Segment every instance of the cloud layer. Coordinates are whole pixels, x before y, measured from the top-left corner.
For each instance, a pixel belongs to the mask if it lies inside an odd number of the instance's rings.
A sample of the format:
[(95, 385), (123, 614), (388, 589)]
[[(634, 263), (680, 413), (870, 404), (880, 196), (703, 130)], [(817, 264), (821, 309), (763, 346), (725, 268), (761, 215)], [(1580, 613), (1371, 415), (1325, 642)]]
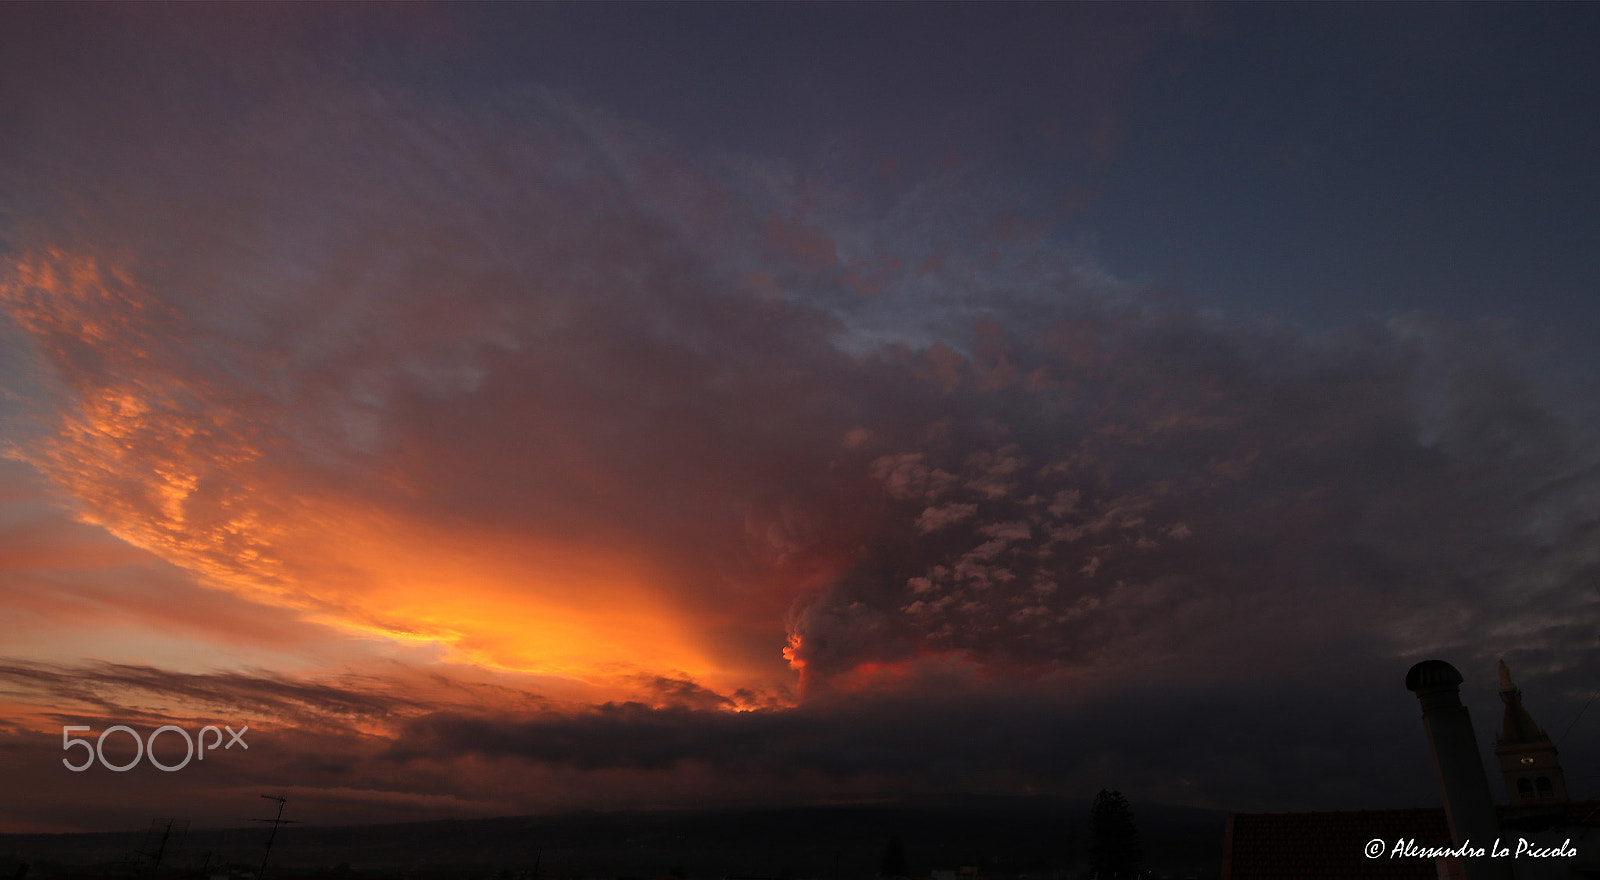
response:
[[(11, 404), (31, 419), (7, 435), (11, 456), (31, 468), (78, 520), (19, 506), (5, 608), (70, 628), (47, 588), (79, 541), (164, 574), (148, 590), (211, 596), (223, 630), (263, 615), (283, 643), (345, 640), (328, 665), (368, 673), (396, 655), (406, 671), (369, 677), (169, 667), (39, 650), (0, 669), (18, 703), (65, 701), (109, 721), (139, 692), (255, 711), (282, 724), (310, 786), (466, 798), (482, 809), (537, 808), (483, 771), (458, 778), (465, 755), (511, 764), (569, 785), (594, 774), (598, 802), (755, 796), (735, 779), (788, 780), (797, 796), (876, 795), (930, 777), (959, 790), (1106, 783), (1196, 802), (1301, 803), (1289, 789), (1372, 797), (1383, 773), (1311, 786), (1351, 751), (1336, 731), (1385, 742), (1387, 724), (1348, 722), (1361, 696), (1324, 708), (1295, 689), (1351, 671), (1382, 685), (1421, 654), (1512, 659), (1555, 691), (1597, 670), (1600, 470), (1590, 429), (1570, 422), (1500, 329), (1423, 314), (1390, 315), (1326, 334), (1201, 309), (1115, 278), (1024, 209), (1008, 184), (947, 175), (905, 190), (888, 211), (857, 197), (848, 180), (776, 160), (688, 152), (664, 135), (541, 88), (473, 96), (389, 84), (296, 55), (268, 70), (242, 60), (218, 68), (251, 86), (240, 96), (191, 80), (94, 115), (29, 104), (23, 136), (8, 146), (6, 254), (0, 297), (18, 353), (7, 365)], [(1226, 740), (1229, 718), (1280, 699), (1283, 749), (1254, 763)], [(140, 584), (77, 574), (73, 594), (149, 609)], [(479, 682), (453, 697), (404, 698), (432, 661)], [(314, 763), (316, 730), (337, 731), (340, 759)], [(1175, 750), (1162, 732), (1182, 723), (1198, 738)]]

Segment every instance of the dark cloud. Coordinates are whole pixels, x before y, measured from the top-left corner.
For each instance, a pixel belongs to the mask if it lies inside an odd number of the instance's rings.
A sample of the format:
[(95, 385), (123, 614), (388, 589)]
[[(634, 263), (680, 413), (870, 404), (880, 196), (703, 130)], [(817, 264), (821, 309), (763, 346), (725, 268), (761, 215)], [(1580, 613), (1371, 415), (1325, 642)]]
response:
[[(866, 661), (903, 661), (919, 652), (950, 653), (995, 666), (1119, 665), (1143, 656), (1271, 656), (1278, 665), (1311, 662), (1331, 643), (1358, 632), (1380, 636), (1373, 648), (1398, 653), (1464, 643), (1519, 647), (1496, 637), (1508, 615), (1523, 621), (1525, 640), (1536, 644), (1568, 623), (1538, 606), (1565, 595), (1593, 629), (1595, 608), (1583, 587), (1594, 576), (1593, 519), (1576, 500), (1594, 486), (1557, 501), (1545, 486), (1568, 492), (1593, 465), (1583, 434), (1537, 397), (1513, 361), (1484, 354), (1506, 346), (1497, 334), (1414, 316), (1317, 339), (1289, 330), (1215, 322), (1173, 311), (1117, 314), (1063, 314), (1041, 331), (990, 325), (972, 335), (970, 352), (903, 351), (899, 366), (941, 385), (944, 408), (908, 425), (867, 464), (881, 511), (862, 557), (836, 585), (794, 610), (797, 656), (811, 673), (839, 672)], [(1447, 607), (1453, 635), (1416, 618)]]
[(369, 680), (346, 681), (343, 685), (292, 679), (281, 675), (226, 672), (183, 673), (146, 666), (99, 662), (72, 667), (15, 661), (0, 665), (0, 679), (13, 697), (23, 696), (36, 703), (91, 707), (107, 716), (127, 721), (195, 717), (191, 714), (164, 715), (161, 711), (144, 708), (151, 697), (174, 706), (177, 713), (201, 711), (232, 713), (228, 716), (269, 716), (289, 722), (313, 720), (325, 724), (335, 719), (370, 721), (413, 712), (429, 704), (383, 692)]
[[(1371, 646), (1352, 640), (1322, 665), (1289, 675), (1256, 663), (1152, 663), (1135, 672), (1062, 674), (1029, 683), (973, 675), (972, 669), (924, 670), (889, 690), (820, 694), (797, 708), (738, 712), (678, 704), (524, 705), (486, 700), (391, 699), (387, 725), (362, 731), (343, 724), (353, 706), (371, 706), (342, 687), (308, 688), (219, 676), (200, 689), (220, 707), (277, 701), (297, 714), (288, 722), (252, 723), (249, 752), (215, 753), (192, 773), (71, 774), (54, 767), (61, 756), (59, 732), (11, 731), (4, 738), (23, 777), (54, 793), (11, 818), (62, 821), (73, 816), (71, 793), (87, 785), (105, 798), (126, 796), (151, 805), (211, 805), (236, 821), (260, 788), (290, 785), (299, 816), (325, 821), (373, 820), (430, 815), (501, 815), (560, 809), (804, 803), (936, 793), (1082, 795), (1114, 784), (1139, 801), (1249, 810), (1428, 806), (1438, 797), (1417, 702), (1403, 685), (1406, 662), (1370, 660)], [(80, 671), (128, 678), (138, 689), (106, 715), (76, 715), (61, 724), (193, 725), (183, 717), (129, 716), (127, 708), (157, 695), (174, 701), (193, 680), (148, 669)], [(1528, 699), (1541, 724), (1563, 735), (1563, 758), (1572, 769), (1597, 760), (1579, 725), (1573, 738), (1567, 725), (1579, 703), (1558, 693), (1589, 682), (1560, 674)], [(1463, 663), (1465, 697), (1481, 738), (1497, 727), (1499, 714), (1492, 666)], [(1538, 657), (1520, 653), (1510, 662), (1535, 669)], [(1593, 645), (1576, 653), (1579, 664), (1596, 660)]]
[[(1021, 688), (996, 682), (981, 690), (925, 679), (891, 694), (837, 696), (790, 710), (737, 713), (610, 703), (572, 714), (553, 712), (532, 716), (434, 714), (416, 718), (398, 733), (386, 757), (401, 764), (450, 756), (512, 757), (538, 767), (575, 769), (590, 773), (639, 773), (639, 788), (670, 788), (674, 779), (700, 772), (758, 780), (801, 800), (847, 789), (859, 795), (959, 790), (975, 793), (1086, 792), (1114, 783), (1146, 800), (1248, 809), (1426, 804), (1437, 794), (1414, 696), (1403, 688), (1403, 664), (1383, 666), (1352, 658), (1288, 680), (1260, 669), (1257, 681), (1197, 684), (1193, 672), (1172, 666), (1114, 684), (1087, 677), (1064, 679), (1050, 688)], [(1480, 734), (1496, 724), (1490, 675), (1477, 675), (1467, 698), (1479, 711)]]

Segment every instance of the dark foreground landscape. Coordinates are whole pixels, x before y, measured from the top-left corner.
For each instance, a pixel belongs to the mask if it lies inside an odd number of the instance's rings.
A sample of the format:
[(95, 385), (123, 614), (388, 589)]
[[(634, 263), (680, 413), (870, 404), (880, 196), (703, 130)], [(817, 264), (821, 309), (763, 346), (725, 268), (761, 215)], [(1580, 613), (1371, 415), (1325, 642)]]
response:
[[(1083, 875), (1087, 865), (1089, 801), (1043, 797), (809, 807), (748, 811), (582, 813), (555, 817), (521, 817), (345, 827), (285, 826), (278, 831), (266, 878), (351, 875), (426, 876), (433, 880), (486, 877), (623, 878), (679, 877), (864, 878), (879, 875), (891, 838), (899, 837), (911, 877), (963, 876), (1057, 878)], [(153, 853), (162, 846), (160, 832), (0, 835), (0, 877), (151, 876)], [(1225, 813), (1154, 805), (1136, 810), (1151, 877), (1215, 877), (1218, 873)], [(167, 844), (159, 871), (161, 875), (254, 878), (261, 865), (268, 828), (194, 829)]]

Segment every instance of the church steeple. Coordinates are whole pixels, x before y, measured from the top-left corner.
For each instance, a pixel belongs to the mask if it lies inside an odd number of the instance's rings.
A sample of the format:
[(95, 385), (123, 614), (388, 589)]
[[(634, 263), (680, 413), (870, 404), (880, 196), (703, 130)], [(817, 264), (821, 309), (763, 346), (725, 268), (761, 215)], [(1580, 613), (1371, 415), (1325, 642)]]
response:
[(1496, 739), (1496, 752), (1511, 804), (1565, 802), (1570, 800), (1555, 746), (1543, 729), (1537, 726), (1522, 703), (1522, 692), (1512, 681), (1509, 669), (1502, 659), (1499, 664), (1500, 696), (1505, 705), (1502, 728)]

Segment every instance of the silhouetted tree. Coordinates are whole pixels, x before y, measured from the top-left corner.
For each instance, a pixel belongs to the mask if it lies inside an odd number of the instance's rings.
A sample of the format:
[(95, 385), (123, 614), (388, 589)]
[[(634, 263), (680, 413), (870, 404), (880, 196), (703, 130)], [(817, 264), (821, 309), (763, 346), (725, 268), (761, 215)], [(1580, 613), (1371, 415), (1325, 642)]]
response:
[(909, 870), (903, 844), (900, 836), (896, 834), (890, 836), (886, 846), (880, 868), (879, 876), (884, 878), (909, 877)]
[(1137, 876), (1142, 867), (1142, 848), (1131, 808), (1126, 798), (1118, 791), (1101, 789), (1092, 806), (1090, 821), (1090, 851), (1092, 875), (1100, 880), (1128, 880)]

